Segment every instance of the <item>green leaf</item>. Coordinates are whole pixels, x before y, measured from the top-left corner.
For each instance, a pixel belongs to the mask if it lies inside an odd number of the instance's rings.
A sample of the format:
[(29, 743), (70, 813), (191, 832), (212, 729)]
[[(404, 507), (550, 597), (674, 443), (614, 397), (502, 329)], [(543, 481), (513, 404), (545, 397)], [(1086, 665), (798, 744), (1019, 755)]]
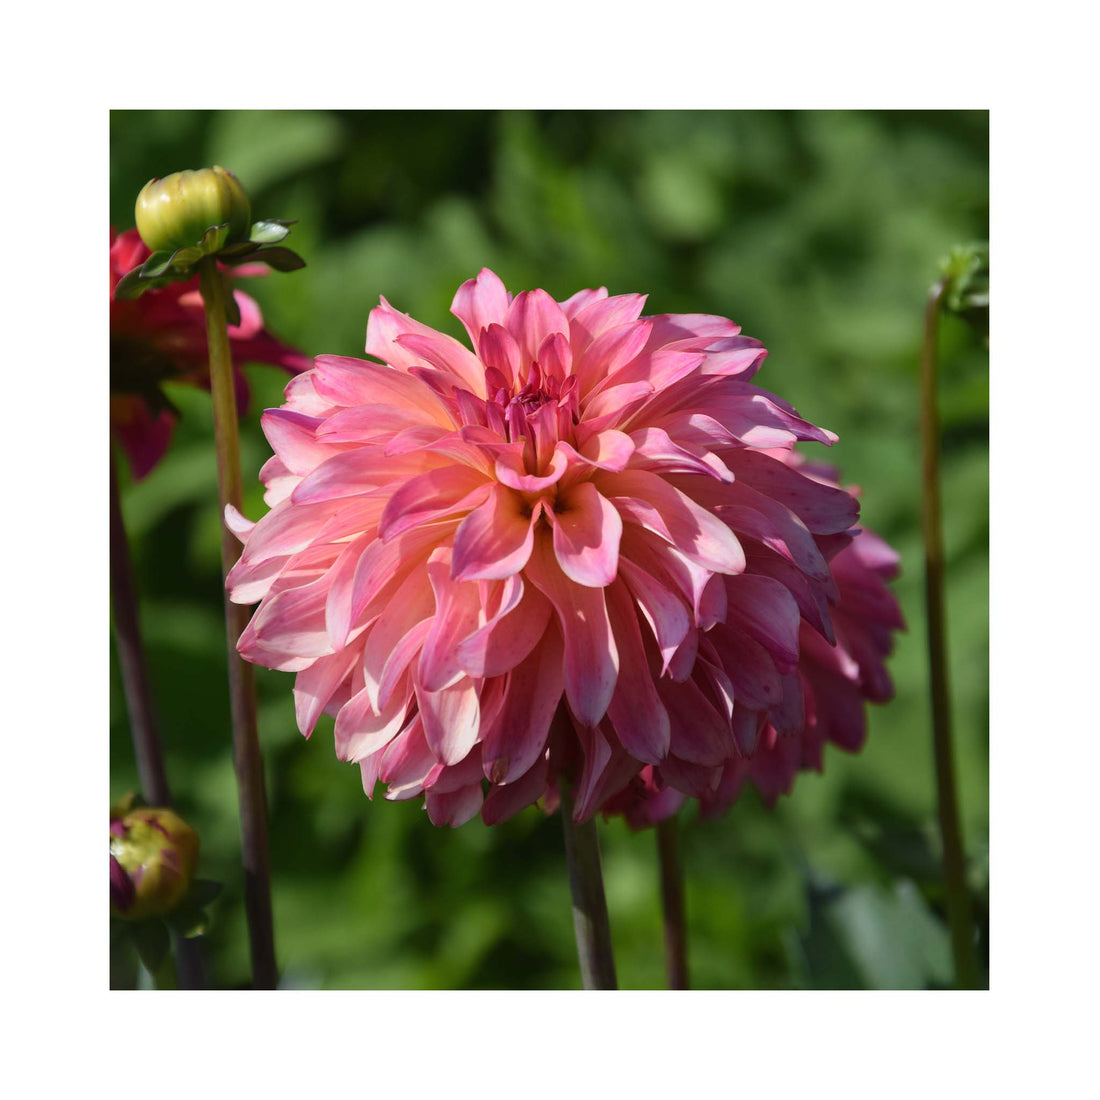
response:
[(218, 257), (219, 261), (226, 263), (241, 262), (243, 258), (254, 252), (258, 246), (250, 241), (244, 241), (228, 245), (219, 252)]
[(200, 243), (201, 255), (209, 255), (219, 251), (225, 244), (228, 238), (229, 230), (229, 223), (227, 222), (221, 225), (212, 226), (205, 231)]
[(162, 250), (153, 253), (149, 256), (138, 270), (140, 277), (146, 280), (156, 278), (166, 273), (171, 267), (176, 256), (180, 250), (174, 253)]
[(195, 246), (189, 246), (177, 250), (171, 257), (170, 266), (175, 272), (182, 273), (189, 270), (198, 260), (202, 259), (204, 254), (202, 248)]
[(259, 249), (249, 259), (266, 263), (276, 271), (285, 272), (297, 270), (306, 267), (305, 261), (293, 251), (284, 247), (268, 247)]
[(286, 238), (290, 232), (286, 223), (276, 220), (263, 220), (253, 224), (250, 235), (250, 241), (259, 245), (275, 244)]
[(143, 284), (141, 278), (141, 267), (133, 269), (121, 278), (114, 291), (114, 298), (119, 301), (136, 299), (148, 288), (147, 284)]
[(154, 975), (167, 955), (169, 944), (169, 936), (167, 926), (160, 920), (152, 919), (132, 925), (132, 937), (143, 966)]
[(949, 931), (930, 909), (913, 881), (896, 880), (890, 889), (868, 885), (845, 889), (811, 880), (809, 887), (810, 927), (801, 938), (809, 985), (816, 988), (920, 989), (945, 987), (951, 984), (952, 968)]

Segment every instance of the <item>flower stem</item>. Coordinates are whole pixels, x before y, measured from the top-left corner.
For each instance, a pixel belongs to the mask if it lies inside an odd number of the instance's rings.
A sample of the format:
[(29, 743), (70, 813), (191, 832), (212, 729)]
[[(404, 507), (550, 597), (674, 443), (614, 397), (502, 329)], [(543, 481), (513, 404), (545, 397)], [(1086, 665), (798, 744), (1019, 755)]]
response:
[[(122, 513), (115, 457), (112, 449), (110, 460), (110, 572), (114, 632), (142, 795), (147, 805), (170, 807), (172, 801), (154, 708), (139, 619), (139, 602), (131, 555)], [(197, 939), (187, 939), (173, 935), (180, 987), (190, 989), (206, 988), (207, 982), (201, 948)]]
[(972, 936), (971, 904), (965, 876), (965, 859), (959, 813), (953, 753), (953, 735), (949, 692), (944, 587), (944, 561), (940, 467), (940, 425), (938, 403), (938, 353), (941, 306), (946, 284), (942, 279), (932, 287), (925, 312), (921, 364), (921, 423), (923, 466), (922, 521), (925, 545), (926, 605), (935, 766), (938, 794), (939, 821), (942, 838), (947, 908), (958, 988), (976, 988), (977, 978)]
[(573, 819), (572, 798), (563, 790), (561, 797), (561, 810), (573, 908), (574, 926), (583, 986), (585, 990), (617, 988), (607, 906), (603, 885), (595, 819), (579, 825)]
[(660, 870), (667, 973), (669, 989), (682, 990), (689, 988), (683, 868), (680, 855), (677, 814), (658, 822), (656, 830)]
[[(258, 733), (253, 669), (236, 652), (236, 644), (249, 620), (248, 608), (231, 602), (226, 592), (224, 596), (235, 768), (241, 824), (245, 903), (249, 930), (254, 987), (266, 989), (275, 988), (277, 977), (271, 900), (266, 791)], [(232, 363), (227, 330), (225, 286), (214, 257), (207, 257), (199, 262), (200, 284), (205, 310), (214, 414), (221, 518), (228, 503), (240, 509), (242, 497), (238, 420)], [(223, 574), (227, 575), (239, 556), (240, 544), (222, 521), (220, 525)]]

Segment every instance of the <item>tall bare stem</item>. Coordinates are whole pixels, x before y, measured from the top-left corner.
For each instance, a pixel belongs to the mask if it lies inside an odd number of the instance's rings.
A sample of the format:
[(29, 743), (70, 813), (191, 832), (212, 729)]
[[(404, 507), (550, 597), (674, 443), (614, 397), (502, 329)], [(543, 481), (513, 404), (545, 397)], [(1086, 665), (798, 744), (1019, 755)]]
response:
[[(240, 658), (235, 646), (249, 619), (248, 609), (233, 603), (224, 594), (234, 755), (241, 825), (245, 901), (250, 940), (254, 987), (273, 990), (277, 980), (271, 899), (267, 807), (263, 765), (258, 735), (253, 667)], [(205, 308), (215, 426), (220, 512), (229, 504), (241, 508), (242, 496), (238, 422), (233, 371), (226, 321), (225, 285), (213, 256), (199, 262), (200, 286)], [(240, 544), (222, 522), (222, 573), (226, 576), (239, 557)]]
[(958, 988), (975, 988), (977, 984), (971, 905), (965, 871), (966, 866), (960, 821), (954, 763), (952, 721), (949, 691), (944, 586), (944, 561), (940, 465), (940, 425), (938, 397), (939, 323), (946, 282), (942, 279), (932, 287), (925, 312), (921, 364), (921, 425), (923, 464), (922, 520), (925, 548), (926, 603), (935, 767), (938, 795), (939, 822), (942, 838), (947, 908)]

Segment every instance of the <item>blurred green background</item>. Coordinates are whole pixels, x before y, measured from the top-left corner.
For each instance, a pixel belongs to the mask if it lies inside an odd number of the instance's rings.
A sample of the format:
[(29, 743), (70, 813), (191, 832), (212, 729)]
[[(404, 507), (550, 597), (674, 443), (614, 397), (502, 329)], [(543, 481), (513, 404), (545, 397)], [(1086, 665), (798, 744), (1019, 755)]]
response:
[[(150, 112), (111, 113), (111, 222), (119, 231), (133, 226), (133, 198), (150, 177), (217, 162), (236, 171), (252, 195), (255, 217), (298, 218), (289, 243), (309, 262), (304, 271), (241, 283), (261, 304), (270, 329), (310, 354), (362, 355), (367, 314), (381, 294), (420, 320), (466, 339), (447, 308), (457, 286), (487, 265), (514, 291), (540, 285), (560, 299), (587, 285), (650, 293), (648, 312), (712, 312), (732, 317), (771, 349), (758, 381), (841, 435), (828, 457), (863, 491), (863, 518), (902, 552), (903, 572), (896, 586), (909, 625), (892, 661), (897, 700), (871, 712), (868, 746), (856, 757), (829, 750), (824, 776), (806, 775), (773, 812), (750, 793), (721, 821), (683, 820), (692, 978), (698, 988), (918, 988), (950, 985), (951, 967), (938, 878), (921, 577), (917, 365), (923, 304), (943, 253), (988, 234), (988, 114), (984, 112)], [(579, 984), (559, 823), (533, 808), (502, 826), (435, 830), (417, 803), (367, 802), (357, 768), (336, 761), (329, 718), (306, 743), (295, 729), (290, 675), (260, 669), (261, 733), (268, 773), (277, 949), (285, 986), (317, 988), (576, 988)], [(202, 835), (201, 874), (225, 883), (205, 945), (214, 984), (227, 988), (249, 982), (224, 662), (212, 421), (208, 395), (175, 387), (170, 396), (185, 413), (168, 456), (143, 483), (123, 486), (123, 505), (136, 559), (154, 688), (178, 807)], [(943, 329), (944, 484), (951, 664), (962, 806), (984, 954), (988, 925), (988, 353), (966, 325), (947, 317)], [(620, 985), (659, 989), (664, 980), (655, 837), (610, 821), (599, 826)], [(263, 514), (257, 472), (270, 452), (258, 426), (261, 410), (281, 403), (282, 374), (250, 366), (254, 400), (242, 427), (247, 514)], [(138, 786), (120, 682), (111, 650), (111, 796)], [(112, 986), (136, 981), (136, 959), (121, 947), (112, 950)]]

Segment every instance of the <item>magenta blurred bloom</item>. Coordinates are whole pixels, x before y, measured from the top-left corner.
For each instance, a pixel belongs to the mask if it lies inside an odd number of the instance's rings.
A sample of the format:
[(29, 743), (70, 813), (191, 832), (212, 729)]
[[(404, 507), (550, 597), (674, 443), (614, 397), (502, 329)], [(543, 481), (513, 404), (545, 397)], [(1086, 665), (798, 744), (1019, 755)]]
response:
[[(144, 478), (160, 460), (169, 445), (177, 416), (160, 385), (165, 382), (191, 384), (209, 388), (208, 354), (203, 305), (196, 278), (149, 291), (135, 300), (117, 300), (113, 293), (121, 278), (148, 258), (150, 253), (135, 228), (117, 236), (112, 230), (110, 251), (111, 433), (126, 453), (135, 479)], [(248, 386), (240, 366), (249, 362), (264, 363), (296, 373), (309, 368), (309, 359), (266, 332), (258, 304), (240, 290), (233, 291), (241, 322), (228, 328), (235, 368), (238, 409), (247, 408)], [(266, 274), (267, 268), (259, 264), (235, 269), (235, 275)]]
[(485, 270), (459, 288), (451, 308), (469, 333), (472, 350), (383, 303), (368, 318), (366, 352), (382, 362), (325, 356), (287, 385), (285, 406), (265, 413), (262, 423), (275, 454), (261, 472), (270, 511), (255, 525), (231, 510), (226, 519), (245, 547), (227, 583), (234, 602), (261, 604), (237, 647), (249, 661), (295, 673), (298, 725), (308, 737), (322, 713), (334, 715), (337, 754), (359, 765), (368, 795), (381, 780), (391, 800), (423, 796), (432, 822), (456, 826), (476, 815), (493, 824), (570, 783), (577, 819), (584, 821), (648, 767), (658, 769), (661, 783), (687, 794), (715, 794), (728, 764), (754, 750), (759, 714), (779, 707), (788, 684), (798, 682), (800, 622), (805, 619), (832, 642), (829, 609), (839, 595), (827, 559), (847, 541), (859, 509), (852, 495), (792, 468), (782, 457), (801, 439), (831, 444), (836, 437), (801, 418), (789, 404), (751, 383), (767, 352), (728, 319), (702, 314), (642, 316), (645, 296), (586, 289), (559, 303), (542, 289), (510, 295), (496, 275)]

